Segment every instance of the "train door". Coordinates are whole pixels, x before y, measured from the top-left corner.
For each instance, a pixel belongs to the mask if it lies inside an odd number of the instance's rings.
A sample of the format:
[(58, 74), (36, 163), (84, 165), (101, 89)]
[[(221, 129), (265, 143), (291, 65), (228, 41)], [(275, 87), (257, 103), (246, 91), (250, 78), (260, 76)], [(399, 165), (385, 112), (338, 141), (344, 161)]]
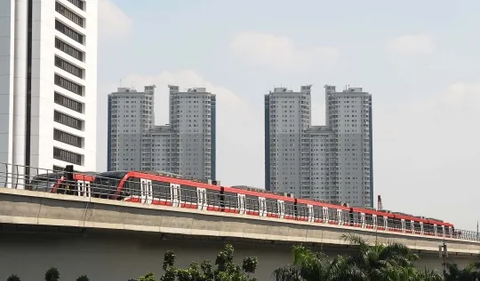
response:
[(239, 214), (245, 214), (245, 195), (243, 194), (237, 194), (237, 198), (238, 204), (237, 204), (239, 212)]
[(260, 197), (258, 198), (259, 202), (259, 216), (262, 217), (266, 216), (267, 212), (266, 203), (266, 199), (262, 197)]
[(377, 227), (377, 215), (375, 214), (372, 215), (373, 229), (375, 229), (376, 231)]
[(437, 236), (437, 224), (433, 224), (433, 228), (434, 236)]
[(309, 222), (313, 222), (314, 220), (314, 214), (313, 205), (307, 205), (308, 213), (308, 220)]
[(328, 224), (329, 222), (329, 212), (327, 207), (322, 207), (323, 217), (323, 222)]
[(383, 226), (386, 232), (387, 230), (388, 232), (388, 218), (387, 216), (383, 216)]
[(205, 188), (197, 188), (197, 209), (202, 210), (206, 210), (207, 208), (207, 193)]
[(360, 213), (360, 218), (361, 228), (365, 228), (366, 226), (366, 217), (365, 213)]
[(343, 225), (342, 210), (338, 209), (336, 210), (337, 212), (336, 211), (337, 217), (338, 226), (339, 225)]
[(77, 183), (78, 196), (84, 197), (91, 198), (91, 183), (88, 181), (82, 181), (78, 180)]
[(420, 222), (420, 234), (423, 235), (424, 233), (424, 226), (423, 222)]
[(401, 229), (404, 234), (406, 231), (406, 223), (405, 219), (401, 219)]
[(453, 238), (453, 231), (451, 226), (449, 226), (448, 229), (448, 236), (451, 238)]
[(441, 227), (442, 233), (442, 237), (445, 237), (445, 227), (443, 224)]
[(150, 180), (145, 179), (141, 179), (140, 181), (141, 189), (141, 201), (142, 203), (151, 204), (153, 200), (153, 196), (152, 181)]
[(415, 229), (414, 222), (412, 219), (410, 222), (411, 230), (412, 234), (415, 234)]
[(180, 196), (179, 192), (180, 188), (180, 185), (171, 183), (170, 186), (170, 191), (172, 206), (174, 207), (178, 207), (180, 203), (179, 196)]
[(279, 214), (279, 218), (283, 219), (285, 215), (285, 202), (282, 200), (277, 200), (277, 207)]

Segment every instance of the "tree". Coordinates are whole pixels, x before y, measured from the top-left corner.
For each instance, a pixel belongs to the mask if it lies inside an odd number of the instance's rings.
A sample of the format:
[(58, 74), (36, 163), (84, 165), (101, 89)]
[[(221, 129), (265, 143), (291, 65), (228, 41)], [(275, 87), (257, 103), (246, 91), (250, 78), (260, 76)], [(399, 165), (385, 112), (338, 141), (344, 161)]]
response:
[(292, 250), (292, 264), (276, 269), (273, 274), (277, 281), (339, 281), (343, 280), (358, 281), (438, 281), (442, 280), (442, 276), (435, 272), (426, 270), (422, 271), (415, 267), (414, 263), (419, 257), (403, 244), (396, 243), (368, 245), (361, 237), (349, 234), (343, 236), (343, 239), (357, 246), (356, 252), (350, 255), (339, 255), (332, 259), (321, 253), (316, 253), (302, 246), (295, 246)]
[(60, 277), (59, 270), (58, 272), (57, 268), (51, 267), (45, 274), (45, 281), (58, 281)]
[[(234, 263), (234, 249), (232, 245), (227, 244), (222, 251), (220, 251), (216, 258), (215, 263), (216, 269), (210, 261), (206, 260), (199, 264), (193, 261), (188, 268), (182, 269), (175, 267), (175, 261), (176, 257), (173, 251), (167, 251), (164, 256), (164, 260), (162, 268), (165, 272), (159, 281), (257, 281), (248, 275), (255, 273), (258, 265), (258, 259), (255, 257), (246, 257), (244, 258), (241, 266)], [(156, 279), (148, 280), (149, 281), (153, 281)]]
[(83, 276), (78, 277), (76, 281), (89, 281), (89, 278), (85, 275), (81, 275)]
[(7, 280), (8, 281), (21, 281), (21, 279), (16, 275), (12, 275), (8, 277)]

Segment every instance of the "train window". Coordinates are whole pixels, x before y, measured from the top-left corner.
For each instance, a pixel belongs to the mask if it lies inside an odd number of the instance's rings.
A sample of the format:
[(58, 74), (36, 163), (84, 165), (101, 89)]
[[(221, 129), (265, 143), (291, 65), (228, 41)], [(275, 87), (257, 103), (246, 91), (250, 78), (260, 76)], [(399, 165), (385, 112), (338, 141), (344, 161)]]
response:
[(377, 216), (377, 226), (380, 227), (384, 227), (384, 217), (382, 216)]
[(434, 234), (434, 225), (432, 224), (424, 224), (424, 232), (428, 234)]
[(414, 230), (420, 232), (421, 229), (420, 222), (415, 221), (414, 224)]
[(397, 230), (402, 230), (402, 226), (401, 219), (395, 218), (394, 218), (390, 221), (392, 221), (392, 225), (389, 225), (389, 227), (391, 227)]
[(185, 185), (181, 185), (180, 188), (180, 196), (181, 202), (186, 203), (194, 203), (196, 204), (198, 199), (197, 196), (197, 188), (195, 187)]
[(323, 217), (323, 212), (321, 207), (314, 206), (313, 209), (315, 219), (320, 219), (320, 221)]
[(269, 213), (277, 214), (279, 213), (277, 201), (278, 200), (272, 199), (267, 198), (266, 201), (266, 206), (267, 210), (265, 210)]
[(171, 191), (170, 184), (168, 183), (157, 181), (152, 181), (152, 183), (153, 197), (158, 199), (167, 201), (171, 201), (171, 197), (172, 195)]
[(285, 202), (285, 217), (295, 217), (295, 207), (293, 203), (291, 202)]
[(123, 186), (124, 194), (126, 196), (139, 196), (143, 195), (141, 193), (140, 179), (138, 178), (128, 178), (125, 182)]
[(374, 224), (373, 215), (371, 214), (365, 214), (365, 219), (367, 227), (368, 226), (373, 226)]
[(235, 193), (225, 192), (223, 197), (225, 198), (223, 199), (225, 208), (231, 209), (235, 209), (239, 208), (238, 203), (237, 195)]
[(332, 221), (338, 221), (339, 217), (338, 219), (337, 213), (337, 209), (330, 208), (328, 209), (329, 215), (329, 220)]
[(252, 211), (259, 211), (259, 204), (258, 197), (247, 195), (246, 196), (246, 209)]
[(306, 205), (297, 205), (297, 215), (298, 217), (302, 217), (303, 219), (303, 217), (308, 218), (309, 212), (308, 214), (308, 209)]
[(212, 206), (220, 207), (221, 205), (220, 195), (218, 191), (206, 189), (207, 197), (207, 205)]

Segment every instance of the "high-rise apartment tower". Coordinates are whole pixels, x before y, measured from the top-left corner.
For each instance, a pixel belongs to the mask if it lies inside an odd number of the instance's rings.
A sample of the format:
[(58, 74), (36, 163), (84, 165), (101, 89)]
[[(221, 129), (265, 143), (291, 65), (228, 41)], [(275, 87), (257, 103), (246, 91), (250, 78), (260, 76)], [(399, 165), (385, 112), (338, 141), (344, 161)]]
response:
[(117, 92), (111, 93), (108, 98), (108, 170), (140, 170), (142, 167), (142, 149), (143, 133), (154, 127), (154, 92), (155, 86), (146, 86), (143, 92), (137, 92), (136, 90), (128, 88), (118, 88)]
[(337, 92), (334, 86), (327, 86), (325, 87), (326, 103), (326, 126), (311, 126), (310, 86), (303, 86), (300, 92), (295, 92), (282, 88), (277, 88), (265, 96), (265, 154), (266, 190), (286, 191), (299, 197), (317, 199), (335, 203), (348, 203), (353, 206), (362, 206), (373, 207), (373, 160), (372, 137), (372, 96), (360, 88), (347, 87), (343, 92)]
[[(26, 0), (22, 1), (2, 0), (0, 6), (0, 161), (20, 165), (60, 169), (72, 163), (76, 170), (96, 170), (97, 76), (97, 1), (67, 0)], [(19, 172), (33, 173), (33, 169)]]

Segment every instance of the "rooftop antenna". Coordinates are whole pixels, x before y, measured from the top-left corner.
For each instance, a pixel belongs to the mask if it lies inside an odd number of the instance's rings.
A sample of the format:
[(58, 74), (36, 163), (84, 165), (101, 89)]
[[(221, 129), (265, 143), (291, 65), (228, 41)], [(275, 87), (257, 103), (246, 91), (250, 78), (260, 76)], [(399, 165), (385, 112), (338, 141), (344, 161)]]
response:
[(377, 204), (377, 210), (383, 210), (383, 206), (382, 202), (381, 195), (378, 195)]

